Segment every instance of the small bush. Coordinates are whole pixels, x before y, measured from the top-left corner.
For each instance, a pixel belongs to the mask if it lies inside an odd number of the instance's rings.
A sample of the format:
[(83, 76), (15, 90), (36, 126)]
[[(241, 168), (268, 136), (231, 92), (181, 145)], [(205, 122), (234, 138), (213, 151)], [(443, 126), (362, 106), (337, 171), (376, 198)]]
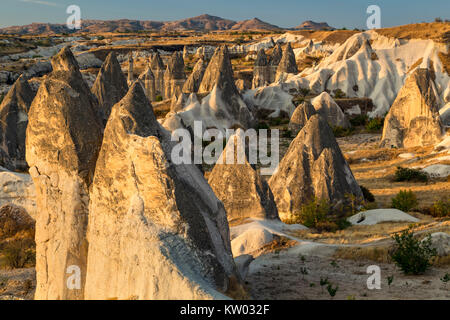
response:
[(346, 95), (342, 90), (338, 88), (339, 89), (337, 89), (333, 91), (334, 95), (334, 98), (337, 99), (345, 98), (346, 96)]
[(401, 190), (393, 199), (392, 197), (392, 207), (401, 210), (405, 212), (407, 212), (417, 207), (418, 203), (417, 199), (414, 193), (410, 190), (409, 191), (405, 190)]
[(364, 199), (369, 202), (375, 202), (375, 198), (373, 194), (370, 191), (370, 190), (365, 187), (361, 185), (360, 186), (361, 190), (363, 194)]
[(163, 99), (161, 95), (157, 95), (155, 98), (155, 101), (158, 102), (163, 101)]
[(329, 203), (325, 200), (319, 200), (315, 198), (301, 206), (300, 212), (294, 212), (294, 219), (295, 221), (304, 225), (310, 228), (314, 228), (327, 220), (327, 216), (330, 211), (330, 207)]
[(406, 274), (423, 274), (430, 267), (432, 260), (437, 254), (435, 249), (431, 247), (431, 235), (421, 241), (414, 237), (413, 230), (409, 229), (404, 231), (400, 234), (396, 234), (392, 237), (395, 242), (395, 246), (390, 255), (392, 259), (401, 270)]
[(23, 268), (27, 266), (33, 266), (35, 262), (35, 255), (33, 247), (34, 247), (33, 241), (29, 240), (17, 240), (19, 241), (14, 241), (3, 245), (2, 251), (3, 251), (5, 258), (7, 267), (14, 269), (17, 268)]
[(427, 174), (426, 173), (416, 169), (411, 169), (407, 168), (397, 167), (397, 169), (395, 173), (394, 180), (396, 182), (408, 181), (423, 182), (427, 182), (429, 178)]
[(348, 136), (354, 133), (354, 128), (352, 127), (348, 128), (344, 128), (339, 126), (332, 126), (332, 129), (335, 137), (343, 137)]
[(384, 123), (384, 118), (372, 118), (366, 125), (366, 130), (372, 133), (374, 133), (378, 132), (383, 129)]
[(350, 121), (351, 125), (355, 127), (360, 126), (365, 126), (367, 124), (368, 120), (368, 117), (369, 116), (360, 114), (350, 119)]
[(259, 121), (255, 127), (256, 130), (263, 129), (268, 129), (266, 130), (270, 129), (269, 125), (265, 122), (264, 121), (260, 121), (260, 123)]
[(450, 201), (445, 199), (443, 200), (439, 200), (435, 201), (431, 207), (427, 208), (426, 208), (422, 210), (424, 214), (428, 214), (434, 217), (440, 218), (450, 216)]

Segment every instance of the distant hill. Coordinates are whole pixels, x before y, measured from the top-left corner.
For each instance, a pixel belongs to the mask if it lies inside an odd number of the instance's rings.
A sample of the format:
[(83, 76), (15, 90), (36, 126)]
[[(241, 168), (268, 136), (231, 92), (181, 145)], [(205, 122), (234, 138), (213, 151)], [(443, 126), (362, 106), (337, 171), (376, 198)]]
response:
[(295, 30), (332, 30), (334, 29), (325, 22), (316, 22), (309, 20), (304, 22), (298, 26), (293, 28)]
[(257, 18), (252, 18), (254, 19), (240, 21), (233, 25), (231, 29), (234, 30), (267, 30), (271, 31), (280, 30), (281, 28), (275, 25), (270, 24), (261, 20)]
[[(279, 30), (280, 28), (256, 18), (237, 22), (219, 17), (204, 14), (199, 16), (175, 21), (145, 21), (124, 19), (104, 21), (102, 20), (83, 20), (81, 32), (97, 33), (106, 32), (135, 32), (147, 30), (164, 31), (201, 31), (234, 30), (244, 31), (247, 30)], [(53, 34), (70, 33), (74, 33), (74, 31), (68, 29), (65, 24), (37, 23), (33, 23), (28, 25), (6, 27), (0, 29), (0, 34), (16, 34), (20, 35), (37, 34), (45, 34), (49, 35)]]

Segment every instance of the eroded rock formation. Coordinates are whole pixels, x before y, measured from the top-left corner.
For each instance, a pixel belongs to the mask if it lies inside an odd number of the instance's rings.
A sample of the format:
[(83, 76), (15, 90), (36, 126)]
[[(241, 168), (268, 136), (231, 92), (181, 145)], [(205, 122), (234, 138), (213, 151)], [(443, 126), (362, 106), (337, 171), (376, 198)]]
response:
[(206, 60), (202, 57), (196, 63), (191, 74), (189, 76), (185, 83), (184, 83), (182, 91), (185, 93), (196, 93), (198, 90), (202, 81), (204, 74), (208, 64)]
[(150, 60), (150, 67), (154, 75), (155, 79), (155, 92), (156, 96), (158, 96), (162, 98), (164, 98), (164, 79), (165, 67), (158, 51), (157, 53), (153, 54)]
[(339, 206), (349, 200), (347, 196), (351, 194), (358, 198), (362, 197), (361, 191), (336, 141), (332, 131), (328, 124), (320, 115), (316, 114), (311, 117), (291, 144), (286, 154), (281, 161), (276, 171), (270, 179), (269, 184), (273, 192), (281, 220), (289, 220), (293, 212), (300, 212), (302, 205), (315, 198), (327, 200), (334, 206)]
[(305, 126), (308, 121), (313, 115), (317, 113), (313, 105), (309, 102), (303, 102), (296, 108), (290, 119), (289, 125), (288, 127), (291, 132), (296, 136), (301, 129)]
[(317, 112), (327, 121), (330, 126), (335, 127), (349, 128), (351, 126), (349, 121), (347, 117), (339, 106), (328, 93), (324, 91), (323, 93), (311, 100), (311, 102)]
[(175, 52), (170, 58), (168, 63), (167, 68), (164, 74), (164, 98), (169, 99), (174, 96), (178, 97), (182, 90), (184, 83), (186, 80), (185, 67), (183, 58), (181, 52)]
[(200, 299), (225, 298), (220, 292), (226, 292), (229, 287), (230, 279), (239, 277), (231, 254), (229, 229), (223, 204), (218, 200), (201, 173), (195, 165), (176, 165), (172, 159), (170, 134), (159, 125), (140, 85), (135, 84), (121, 101), (114, 106), (105, 130), (104, 138), (97, 164), (91, 195), (88, 235), (89, 245), (88, 271), (86, 289), (86, 299)]
[[(30, 172), (36, 188), (37, 213), (36, 218), (36, 274), (37, 282), (35, 299), (83, 299), (88, 245), (86, 238), (86, 231), (88, 219), (89, 189), (93, 176), (96, 161), (102, 139), (102, 125), (98, 115), (97, 101), (82, 78), (77, 62), (69, 48), (65, 47), (52, 58), (53, 72), (44, 79), (30, 108), (26, 142), (26, 159), (30, 167)], [(81, 281), (76, 281), (78, 274)]]
[(249, 159), (249, 143), (246, 144), (244, 130), (238, 129), (235, 134), (229, 140), (220, 158), (209, 176), (208, 181), (217, 196), (224, 204), (229, 222), (236, 219), (253, 218), (278, 219), (278, 212), (273, 197), (273, 195), (266, 181), (262, 179), (254, 164), (248, 161), (256, 162), (256, 157), (253, 159)]
[(439, 113), (439, 105), (435, 86), (430, 71), (427, 69), (418, 68), (407, 78), (403, 86), (398, 94), (385, 119), (382, 138), (381, 147), (397, 147), (395, 148), (407, 147), (424, 146), (434, 144), (441, 140), (443, 133), (443, 127)]
[(282, 57), (278, 65), (276, 73), (275, 81), (281, 81), (285, 80), (288, 75), (291, 74), (297, 74), (298, 70), (296, 62), (295, 55), (291, 46), (289, 42), (285, 47), (283, 51)]
[(12, 86), (0, 105), (0, 150), (2, 157), (2, 161), (1, 165), (10, 170), (23, 169), (27, 168), (25, 157), (25, 141), (26, 129), (28, 122), (28, 111), (35, 95), (24, 76), (20, 76)]
[(112, 106), (116, 103), (121, 100), (128, 90), (127, 80), (124, 75), (114, 52), (111, 52), (107, 57), (98, 74), (91, 91), (98, 99), (100, 114), (104, 125), (105, 125), (111, 111)]
[(149, 66), (139, 77), (139, 81), (142, 86), (149, 101), (155, 101), (156, 97), (156, 88), (155, 77)]
[(264, 49), (260, 49), (258, 52), (254, 65), (253, 73), (252, 88), (255, 88), (268, 85), (271, 81), (270, 80), (270, 68), (269, 66), (267, 57), (265, 52)]

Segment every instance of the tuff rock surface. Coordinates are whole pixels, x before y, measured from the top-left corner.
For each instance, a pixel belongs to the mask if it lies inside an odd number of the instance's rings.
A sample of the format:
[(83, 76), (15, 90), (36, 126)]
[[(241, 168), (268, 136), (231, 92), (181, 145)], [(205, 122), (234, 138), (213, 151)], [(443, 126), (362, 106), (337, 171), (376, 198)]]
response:
[(26, 169), (27, 167), (25, 160), (25, 141), (26, 129), (28, 122), (28, 111), (35, 95), (24, 76), (20, 76), (12, 86), (0, 105), (0, 151), (2, 159), (2, 165), (8, 169), (12, 170), (21, 169)]
[(88, 233), (89, 249), (86, 288), (86, 299), (197, 299), (226, 298), (221, 294), (227, 291), (231, 278), (239, 278), (235, 264), (232, 257), (228, 223), (223, 205), (216, 197), (196, 165), (176, 165), (172, 160), (170, 134), (159, 125), (140, 85), (134, 84), (124, 98), (114, 106), (105, 130), (103, 143), (97, 163), (91, 196)]
[[(52, 58), (53, 72), (44, 79), (30, 108), (26, 142), (26, 159), (30, 167), (30, 173), (36, 189), (37, 212), (36, 219), (36, 271), (37, 285), (35, 295), (35, 299), (83, 299), (86, 270), (88, 244), (86, 238), (86, 231), (88, 219), (89, 189), (93, 176), (97, 157), (102, 139), (102, 126), (98, 113), (97, 101), (82, 78), (77, 62), (69, 48), (65, 47)], [(70, 278), (76, 271), (80, 271), (81, 281), (72, 283)], [(74, 285), (69, 290), (68, 281)]]
[(424, 146), (438, 143), (442, 139), (443, 133), (443, 127), (439, 113), (439, 105), (435, 86), (429, 69), (418, 68), (407, 78), (403, 86), (398, 94), (385, 119), (381, 143), (381, 147), (395, 147), (397, 148), (406, 147)]
[(127, 80), (122, 72), (121, 67), (114, 52), (111, 52), (107, 57), (103, 64), (91, 89), (92, 93), (98, 98), (100, 117), (105, 125), (111, 111), (112, 106), (116, 103), (121, 100), (128, 90)]
[(248, 161), (256, 162), (256, 159), (249, 159), (249, 148), (245, 141), (245, 135), (243, 130), (238, 129), (235, 135), (231, 136), (217, 163), (208, 178), (208, 182), (217, 196), (223, 203), (225, 207), (229, 221), (238, 219), (253, 218), (278, 219), (278, 212), (273, 197), (273, 195), (266, 181), (262, 179), (254, 164)]
[(316, 114), (311, 117), (292, 142), (276, 171), (269, 180), (269, 185), (272, 189), (281, 220), (289, 220), (292, 214), (299, 211), (302, 205), (314, 198), (328, 200), (334, 207), (346, 203), (349, 193), (359, 198), (363, 197), (361, 191), (336, 141), (332, 131), (328, 124), (320, 115)]

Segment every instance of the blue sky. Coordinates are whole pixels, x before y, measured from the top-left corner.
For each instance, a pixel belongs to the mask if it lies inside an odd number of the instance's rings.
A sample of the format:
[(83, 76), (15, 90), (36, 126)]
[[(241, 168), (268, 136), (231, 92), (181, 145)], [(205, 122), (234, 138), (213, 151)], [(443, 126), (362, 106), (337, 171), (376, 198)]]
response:
[(67, 18), (66, 9), (68, 5), (75, 4), (80, 6), (83, 19), (100, 19), (105, 20), (123, 18), (143, 20), (176, 20), (206, 13), (234, 20), (242, 20), (257, 17), (263, 20), (282, 27), (293, 27), (305, 20), (324, 21), (335, 27), (360, 28), (365, 27), (367, 17), (366, 8), (372, 4), (380, 5), (382, 16), (382, 27), (386, 27), (424, 21), (432, 21), (435, 17), (450, 18), (450, 0), (444, 0), (312, 0), (196, 0), (58, 0), (0, 0), (0, 27), (28, 24), (32, 22), (41, 22), (64, 23)]

